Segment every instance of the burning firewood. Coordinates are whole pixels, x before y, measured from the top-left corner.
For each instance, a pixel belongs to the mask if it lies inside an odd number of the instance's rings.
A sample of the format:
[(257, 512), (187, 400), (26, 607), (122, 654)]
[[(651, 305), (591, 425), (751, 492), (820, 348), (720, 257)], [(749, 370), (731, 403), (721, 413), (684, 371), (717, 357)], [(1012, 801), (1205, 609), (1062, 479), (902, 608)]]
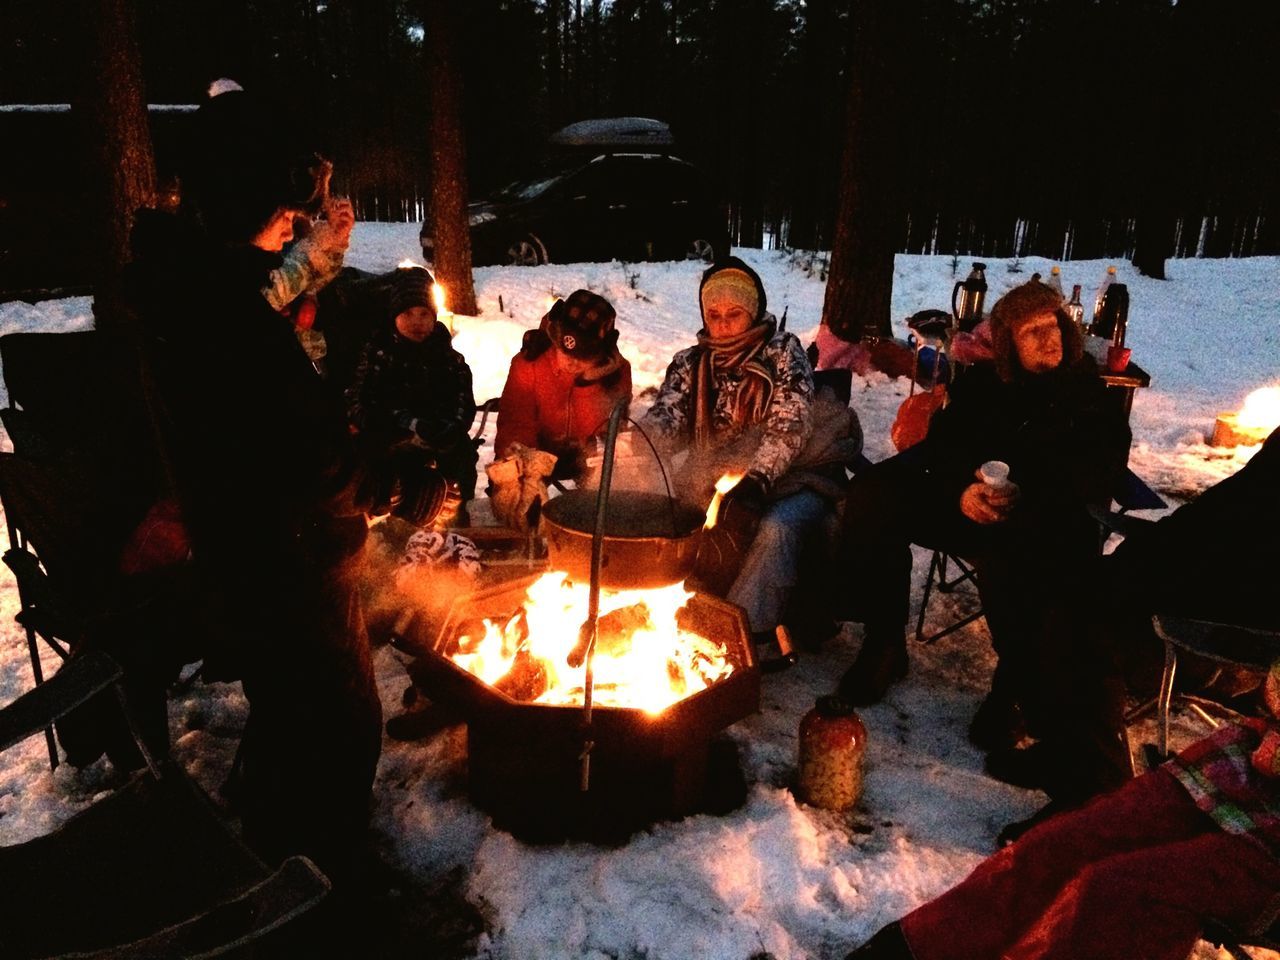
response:
[(501, 630), (503, 641), (503, 655), (510, 655), (514, 652), (518, 656), (519, 650), (526, 645), (530, 634), (526, 609), (522, 606), (503, 623)]
[(526, 646), (521, 646), (517, 651), (512, 665), (509, 671), (493, 684), (496, 689), (512, 699), (522, 702), (531, 702), (536, 700), (546, 692), (549, 683), (546, 668), (542, 661), (532, 655)]
[(641, 601), (634, 604), (616, 609), (598, 618), (596, 644), (598, 653), (608, 656), (623, 656), (631, 649), (633, 636), (638, 631), (652, 629), (652, 613), (647, 603)]

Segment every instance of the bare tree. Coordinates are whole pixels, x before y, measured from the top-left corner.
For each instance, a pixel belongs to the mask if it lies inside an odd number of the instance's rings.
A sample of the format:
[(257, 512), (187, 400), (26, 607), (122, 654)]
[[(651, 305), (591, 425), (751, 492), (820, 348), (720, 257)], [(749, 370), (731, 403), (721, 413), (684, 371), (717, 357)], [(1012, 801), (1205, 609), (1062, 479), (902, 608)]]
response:
[(897, 44), (905, 17), (898, 5), (902, 0), (860, 0), (853, 9), (850, 77), (837, 216), (830, 273), (825, 296), (822, 321), (840, 338), (856, 342), (865, 334), (891, 336), (890, 310), (900, 197), (894, 160), (898, 152), (894, 111), (903, 105), (895, 94), (901, 76), (895, 74), (893, 51), (907, 48)]
[(433, 225), (434, 265), (437, 278), (448, 290), (451, 308), (459, 314), (476, 315), (478, 311), (473, 284), (471, 250), (467, 208), (468, 188), (464, 135), (461, 117), (462, 96), (460, 67), (456, 55), (458, 37), (457, 0), (424, 0), (426, 33), (424, 38), (431, 106), (430, 136), (431, 176), (431, 216)]
[(100, 327), (116, 321), (116, 284), (121, 268), (129, 258), (129, 237), (137, 209), (156, 204), (156, 174), (132, 0), (94, 0), (82, 8), (84, 73), (74, 104), (84, 131), (91, 207), (94, 217), (98, 289), (94, 308)]

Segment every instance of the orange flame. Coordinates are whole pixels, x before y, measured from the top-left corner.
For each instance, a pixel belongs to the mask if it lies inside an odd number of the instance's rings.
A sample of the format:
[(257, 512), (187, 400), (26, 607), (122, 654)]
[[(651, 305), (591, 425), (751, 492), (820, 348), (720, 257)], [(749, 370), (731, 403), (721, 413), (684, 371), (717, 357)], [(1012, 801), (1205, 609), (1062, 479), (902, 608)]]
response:
[(437, 282), (432, 283), (432, 296), (436, 311), (438, 316), (443, 316), (447, 311), (447, 301), (446, 292), (443, 286)]
[[(620, 591), (601, 590), (599, 627), (594, 665), (594, 701), (601, 706), (639, 708), (653, 715), (729, 675), (733, 669), (724, 645), (679, 628), (675, 616), (693, 594), (678, 583), (656, 589)], [(463, 635), (452, 661), (490, 685), (501, 687), (517, 665), (517, 655), (534, 662), (539, 689), (529, 702), (557, 705), (582, 705), (585, 670), (567, 667), (566, 658), (576, 642), (588, 608), (588, 585), (573, 583), (564, 572), (551, 571), (529, 586), (521, 613), (501, 621), (485, 618), (483, 636)]]
[(715, 492), (707, 510), (706, 519), (704, 529), (713, 529), (718, 521), (721, 504), (724, 496), (742, 480), (745, 474), (741, 472), (730, 472), (721, 476), (715, 483)]

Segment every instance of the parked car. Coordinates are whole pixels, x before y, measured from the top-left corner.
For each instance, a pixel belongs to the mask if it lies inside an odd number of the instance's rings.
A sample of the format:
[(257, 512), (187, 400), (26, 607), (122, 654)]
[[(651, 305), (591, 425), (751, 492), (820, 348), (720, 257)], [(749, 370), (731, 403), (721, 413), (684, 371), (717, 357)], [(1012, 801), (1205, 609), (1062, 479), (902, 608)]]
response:
[[(708, 262), (729, 250), (725, 216), (696, 169), (690, 163), (663, 152), (607, 152), (569, 163), (548, 174), (511, 184), (491, 199), (470, 204), (469, 211), (473, 263), (531, 265), (552, 262), (572, 262), (617, 259), (631, 261), (694, 258)], [(425, 223), (421, 235), (424, 259), (435, 260), (430, 225)]]

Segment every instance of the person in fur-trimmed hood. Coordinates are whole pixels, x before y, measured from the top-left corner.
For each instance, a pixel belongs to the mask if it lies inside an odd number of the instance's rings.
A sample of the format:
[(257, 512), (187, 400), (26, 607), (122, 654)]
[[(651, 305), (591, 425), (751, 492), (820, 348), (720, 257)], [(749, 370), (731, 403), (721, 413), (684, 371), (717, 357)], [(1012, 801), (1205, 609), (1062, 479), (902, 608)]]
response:
[(556, 457), (555, 478), (577, 478), (585, 464), (584, 450), (590, 440), (603, 432), (612, 408), (621, 399), (630, 399), (632, 391), (631, 365), (617, 348), (616, 312), (607, 300), (588, 290), (576, 290), (563, 300), (558, 300), (544, 316), (538, 329), (526, 332), (521, 350), (512, 360), (502, 395), (494, 451), (499, 460), (510, 456), (513, 446), (550, 453)]
[(837, 402), (816, 402), (811, 366), (798, 338), (777, 328), (760, 277), (744, 261), (732, 256), (705, 270), (698, 290), (703, 325), (696, 344), (675, 354), (656, 399), (640, 424), (667, 453), (688, 450), (678, 486), (691, 497), (709, 501), (715, 481), (724, 473), (740, 472), (744, 476), (726, 496), (720, 513), (727, 521), (736, 511), (759, 517), (759, 523), (726, 596), (745, 609), (758, 646), (770, 643), (796, 580), (800, 548), (832, 513), (845, 481), (844, 464), (860, 451), (861, 435), (851, 409)]
[[(1083, 355), (1078, 330), (1061, 308), (1061, 295), (1035, 279), (1006, 293), (991, 309), (994, 362), (972, 365), (952, 385), (949, 404), (932, 417), (925, 440), (857, 475), (849, 490), (839, 553), (846, 590), (836, 596), (836, 617), (865, 623), (864, 640), (855, 663), (840, 681), (841, 696), (858, 705), (877, 702), (909, 669), (905, 636), (911, 585), (911, 543), (934, 547), (972, 562), (998, 662), (991, 690), (970, 727), (970, 740), (989, 751), (989, 773), (1005, 776), (992, 761), (1018, 741), (1024, 721), (1034, 730), (1041, 726), (1039, 697), (1029, 695), (1047, 679), (1037, 674), (1035, 644), (1051, 601), (1080, 595), (1084, 566), (1097, 549), (1097, 525), (1088, 512), (1089, 505), (1107, 503), (1127, 460), (1130, 434), (1119, 396), (1109, 392), (1091, 359)], [(1011, 471), (1004, 482), (983, 482), (980, 468), (986, 461), (1003, 461)], [(1079, 783), (1096, 778), (1098, 786), (1114, 786), (1115, 768), (1079, 771)]]

